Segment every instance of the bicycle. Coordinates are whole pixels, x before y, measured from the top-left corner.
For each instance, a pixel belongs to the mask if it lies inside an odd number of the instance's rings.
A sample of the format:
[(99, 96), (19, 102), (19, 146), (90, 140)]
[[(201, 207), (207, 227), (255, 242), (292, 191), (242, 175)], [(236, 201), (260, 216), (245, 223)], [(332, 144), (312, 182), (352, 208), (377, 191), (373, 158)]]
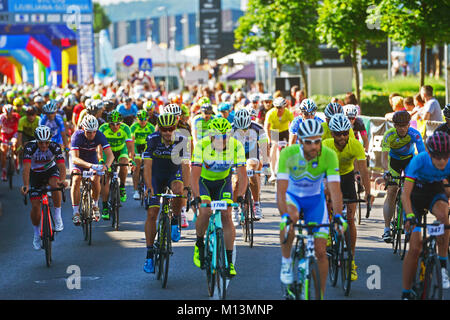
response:
[[(409, 240), (409, 234), (406, 234), (404, 227), (405, 214), (403, 208), (401, 197), (405, 176), (396, 177), (391, 175), (392, 174), (388, 173), (384, 175), (388, 181), (385, 186), (385, 191), (389, 185), (397, 186), (398, 188), (395, 200), (395, 211), (390, 225), (392, 237), (393, 254), (399, 254), (402, 261), (406, 253), (406, 247)], [(398, 184), (397, 182), (391, 180), (398, 180)], [(402, 235), (405, 235), (402, 240)], [(402, 241), (403, 243), (403, 250), (402, 247)]]
[[(450, 229), (450, 225), (444, 225), (437, 221), (427, 225), (426, 212), (423, 216), (423, 223), (412, 223), (413, 226), (423, 227), (422, 238), (422, 250), (419, 257), (417, 271), (412, 290), (416, 298), (422, 300), (442, 300), (443, 296), (442, 279), (441, 268), (436, 249), (436, 240), (437, 236), (443, 235), (446, 230)], [(428, 231), (429, 236), (426, 235)]]
[(8, 150), (6, 154), (6, 164), (7, 180), (9, 183), (9, 188), (12, 189), (13, 185), (13, 178), (14, 174), (17, 169), (16, 162), (16, 157), (12, 149), (13, 144), (10, 140), (7, 144), (8, 146)]
[(226, 250), (223, 231), (221, 210), (225, 210), (229, 207), (239, 207), (239, 203), (228, 203), (225, 201), (211, 201), (211, 203), (203, 203), (199, 206), (211, 208), (212, 213), (209, 219), (209, 222), (205, 237), (204, 256), (204, 265), (202, 266), (206, 271), (208, 292), (210, 297), (214, 294), (215, 285), (217, 285), (218, 296), (222, 300), (226, 300), (227, 288), (227, 280), (229, 277), (229, 263), (226, 254)]
[[(327, 246), (327, 254), (329, 262), (329, 278), (332, 286), (336, 287), (340, 272), (341, 275), (341, 285), (345, 296), (349, 295), (351, 287), (351, 277), (353, 256), (350, 244), (350, 233), (348, 229), (342, 234), (336, 230), (330, 230), (330, 246)], [(365, 200), (359, 199), (343, 199), (344, 207), (342, 213), (343, 218), (347, 220), (347, 213), (346, 206), (351, 203), (360, 203), (365, 202)], [(332, 222), (333, 214), (331, 211), (330, 216), (330, 220)]]
[[(160, 208), (158, 215), (157, 238), (154, 244), (154, 248), (155, 270), (157, 279), (162, 281), (162, 289), (167, 287), (169, 263), (170, 257), (173, 253), (172, 249), (171, 234), (171, 220), (173, 219), (172, 202), (171, 200), (177, 198), (186, 198), (185, 196), (172, 194), (168, 187), (163, 194), (155, 194), (156, 197), (162, 198)], [(191, 198), (189, 192), (187, 198)], [(190, 201), (188, 199), (188, 207)]]
[(72, 176), (78, 175), (82, 176), (81, 187), (80, 195), (81, 193), (79, 208), (82, 229), (85, 242), (88, 241), (88, 245), (92, 245), (92, 222), (95, 218), (93, 212), (93, 201), (91, 192), (92, 190), (92, 184), (91, 178), (97, 173), (94, 171), (83, 171), (83, 173), (77, 173), (75, 172), (71, 174), (71, 186), (72, 184)]
[(109, 213), (111, 217), (112, 222), (112, 226), (117, 232), (119, 229), (119, 209), (121, 205), (120, 197), (119, 182), (119, 178), (117, 170), (118, 167), (128, 167), (130, 164), (112, 163), (111, 166), (110, 171), (107, 172), (110, 177), (109, 199), (108, 203), (109, 209)]
[[(38, 193), (40, 198), (41, 206), (41, 229), (40, 235), (42, 242), (42, 247), (45, 251), (45, 258), (47, 267), (51, 267), (52, 257), (52, 241), (54, 241), (54, 232), (53, 227), (54, 223), (52, 214), (50, 209), (49, 198), (46, 192), (61, 191), (62, 193), (62, 199), (65, 203), (65, 195), (64, 191), (65, 187), (51, 188), (50, 186), (46, 186), (41, 188), (31, 188), (29, 192), (33, 191)], [(27, 205), (27, 193), (24, 196), (24, 204)]]
[[(314, 235), (313, 229), (317, 228), (334, 226), (334, 223), (328, 224), (319, 224), (312, 222), (305, 224), (299, 223), (292, 225), (292, 221), (288, 216), (288, 220), (286, 227), (283, 244), (287, 241), (290, 226), (297, 228), (298, 232), (296, 236), (296, 242), (291, 254), (293, 266), (294, 280), (293, 284), (286, 287), (285, 290), (285, 298), (288, 300), (322, 300), (321, 283), (320, 275), (317, 261), (315, 256)], [(306, 235), (303, 234), (303, 230), (306, 230)]]
[(139, 175), (138, 186), (138, 190), (140, 198), (140, 205), (143, 206), (144, 206), (145, 192), (146, 188), (144, 179), (144, 175), (143, 170), (144, 172), (144, 167), (143, 160), (141, 163)]

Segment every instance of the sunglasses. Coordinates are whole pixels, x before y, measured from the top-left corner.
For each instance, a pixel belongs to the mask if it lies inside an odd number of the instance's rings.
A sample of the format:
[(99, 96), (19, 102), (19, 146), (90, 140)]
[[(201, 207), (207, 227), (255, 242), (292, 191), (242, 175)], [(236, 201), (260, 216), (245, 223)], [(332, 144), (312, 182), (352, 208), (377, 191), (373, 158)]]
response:
[(313, 139), (315, 140), (309, 139), (304, 139), (302, 140), (304, 144), (309, 145), (316, 144), (316, 145), (321, 143), (322, 139), (320, 138), (316, 139)]
[(351, 121), (357, 119), (354, 117), (349, 117), (347, 118)]
[(228, 136), (227, 134), (215, 134), (212, 136), (216, 139), (221, 139), (225, 140)]
[(335, 136), (339, 137), (340, 136), (347, 136), (349, 135), (349, 131), (345, 131), (337, 132), (332, 131), (332, 135)]
[(110, 123), (110, 125), (114, 126), (118, 126), (122, 123), (118, 122), (120, 123)]
[(305, 116), (313, 116), (317, 113), (315, 112), (303, 112), (302, 114)]
[(175, 130), (177, 128), (174, 126), (170, 126), (172, 127), (160, 127), (160, 131), (163, 132), (170, 132)]

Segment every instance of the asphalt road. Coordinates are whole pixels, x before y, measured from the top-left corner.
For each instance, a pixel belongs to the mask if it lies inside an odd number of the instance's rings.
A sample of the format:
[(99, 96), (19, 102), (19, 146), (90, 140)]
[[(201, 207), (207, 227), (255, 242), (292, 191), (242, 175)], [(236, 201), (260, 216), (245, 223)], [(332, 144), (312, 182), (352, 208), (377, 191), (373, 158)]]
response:
[[(82, 230), (71, 223), (72, 214), (69, 189), (66, 193), (68, 200), (63, 206), (64, 231), (57, 234), (53, 247), (53, 262), (50, 268), (45, 265), (44, 251), (35, 251), (32, 247), (33, 230), (29, 216), (30, 206), (25, 207), (19, 189), (21, 177), (15, 176), (15, 188), (9, 191), (6, 183), (0, 183), (0, 200), (3, 204), (3, 213), (0, 217), (0, 289), (0, 299), (105, 299), (136, 300), (149, 299), (180, 300), (208, 300), (205, 273), (194, 266), (192, 261), (195, 232), (192, 212), (189, 213), (190, 227), (182, 230), (182, 239), (173, 245), (174, 253), (170, 261), (170, 271), (167, 289), (163, 289), (153, 274), (143, 273), (143, 266), (146, 253), (144, 232), (145, 212), (138, 201), (132, 200), (132, 190), (130, 176), (127, 185), (128, 200), (120, 210), (121, 222), (120, 231), (113, 231), (109, 221), (94, 223), (92, 247), (82, 239)], [(255, 243), (252, 249), (243, 241), (241, 229), (237, 228), (236, 251), (236, 269), (238, 274), (228, 285), (228, 298), (235, 300), (282, 300), (282, 295), (279, 277), (281, 257), (278, 238), (279, 216), (274, 197), (275, 186), (264, 186), (262, 193), (264, 219), (255, 224)], [(370, 219), (364, 219), (358, 227), (356, 258), (359, 279), (353, 283), (349, 297), (345, 297), (340, 287), (333, 288), (328, 284), (324, 299), (367, 300), (390, 300), (401, 299), (401, 273), (402, 263), (399, 257), (392, 253), (392, 248), (381, 240), (383, 228), (382, 209), (383, 197), (377, 197)], [(81, 275), (80, 283), (73, 280), (75, 275)], [(446, 289), (443, 297), (448, 299), (450, 295)]]

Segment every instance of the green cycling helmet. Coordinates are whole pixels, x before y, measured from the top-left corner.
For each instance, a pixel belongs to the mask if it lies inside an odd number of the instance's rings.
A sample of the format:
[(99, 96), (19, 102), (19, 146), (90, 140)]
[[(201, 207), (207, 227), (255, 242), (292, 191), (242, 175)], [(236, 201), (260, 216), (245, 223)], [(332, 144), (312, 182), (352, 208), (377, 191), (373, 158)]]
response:
[(225, 134), (231, 132), (232, 128), (232, 126), (228, 120), (224, 118), (214, 118), (209, 124), (209, 130), (210, 130), (212, 134)]
[(163, 113), (165, 114), (160, 114), (158, 117), (158, 125), (161, 127), (170, 127), (175, 125), (177, 120), (175, 115), (170, 113)]
[(148, 114), (146, 110), (140, 110), (139, 112), (138, 110), (137, 117), (138, 119), (142, 121), (143, 121), (147, 120), (148, 116)]
[(201, 97), (198, 101), (198, 105), (202, 106), (204, 104), (210, 104), (211, 102), (209, 98), (207, 97)]
[(116, 110), (114, 110), (109, 113), (108, 112), (107, 121), (109, 123), (118, 123), (123, 121), (122, 115)]

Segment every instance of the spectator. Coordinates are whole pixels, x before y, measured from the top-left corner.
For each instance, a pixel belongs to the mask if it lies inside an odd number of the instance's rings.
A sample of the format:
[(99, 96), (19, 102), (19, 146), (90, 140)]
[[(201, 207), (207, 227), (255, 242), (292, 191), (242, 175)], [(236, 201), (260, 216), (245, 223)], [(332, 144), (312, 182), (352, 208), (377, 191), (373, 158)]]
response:
[(414, 104), (414, 98), (411, 96), (407, 97), (403, 101), (405, 109), (411, 114), (414, 109), (415, 105)]
[(358, 111), (358, 115), (361, 115), (361, 110), (358, 102), (354, 93), (352, 92), (347, 92), (345, 97), (344, 99), (344, 103), (340, 105), (350, 105), (348, 104), (354, 105), (356, 106)]
[(425, 103), (422, 98), (420, 94), (421, 93), (419, 93), (414, 96), (414, 103), (415, 107), (411, 115), (412, 116), (412, 120), (422, 119), (421, 116), (421, 111)]
[(422, 98), (425, 102), (425, 104), (421, 113), (423, 121), (424, 120), (439, 121), (443, 121), (442, 112), (441, 108), (438, 101), (433, 96), (433, 88), (428, 85), (424, 85), (426, 86), (422, 86), (420, 90), (420, 94)]
[(342, 100), (336, 97), (333, 97), (331, 100), (332, 103), (337, 103), (341, 105), (342, 106), (346, 105), (345, 104)]
[(394, 96), (392, 99), (392, 104), (391, 104), (393, 111), (392, 113), (387, 113), (385, 116), (386, 119), (390, 121), (392, 121), (393, 114), (398, 111), (402, 111), (405, 110), (404, 105), (403, 98), (400, 96)]

